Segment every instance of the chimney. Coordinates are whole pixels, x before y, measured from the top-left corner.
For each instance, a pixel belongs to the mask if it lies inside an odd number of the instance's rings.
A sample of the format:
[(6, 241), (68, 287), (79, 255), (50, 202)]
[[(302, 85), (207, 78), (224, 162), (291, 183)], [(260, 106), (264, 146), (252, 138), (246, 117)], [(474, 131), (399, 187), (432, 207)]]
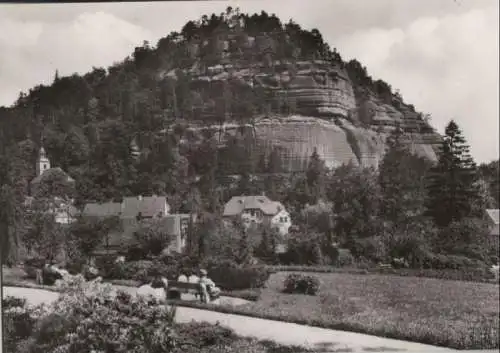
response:
[(139, 195), (138, 197), (137, 195), (137, 199), (140, 201), (142, 201), (143, 198), (142, 195)]

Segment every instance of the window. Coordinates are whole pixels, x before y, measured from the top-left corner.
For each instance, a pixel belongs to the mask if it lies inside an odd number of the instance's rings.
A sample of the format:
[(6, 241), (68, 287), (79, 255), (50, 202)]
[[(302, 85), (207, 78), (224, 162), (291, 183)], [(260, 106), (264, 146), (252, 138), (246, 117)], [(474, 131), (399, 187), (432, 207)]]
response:
[(45, 163), (43, 166), (44, 171), (46, 168), (47, 170), (47, 165)]

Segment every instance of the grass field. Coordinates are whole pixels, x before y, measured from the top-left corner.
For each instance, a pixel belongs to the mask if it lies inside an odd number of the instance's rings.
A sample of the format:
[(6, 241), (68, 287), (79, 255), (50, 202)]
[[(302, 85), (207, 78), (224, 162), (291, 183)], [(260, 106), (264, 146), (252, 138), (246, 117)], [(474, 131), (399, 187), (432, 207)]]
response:
[(256, 316), (278, 318), (284, 321), (307, 323), (319, 326), (368, 333), (388, 337), (408, 340), (460, 349), (485, 349), (498, 347), (499, 303), (499, 294), (498, 285), (491, 284), (379, 275), (321, 274), (315, 274), (323, 282), (319, 295), (313, 296), (282, 294), (283, 281), (287, 274), (278, 273), (271, 276), (267, 288), (262, 291), (258, 302), (239, 307), (238, 311), (249, 312)]

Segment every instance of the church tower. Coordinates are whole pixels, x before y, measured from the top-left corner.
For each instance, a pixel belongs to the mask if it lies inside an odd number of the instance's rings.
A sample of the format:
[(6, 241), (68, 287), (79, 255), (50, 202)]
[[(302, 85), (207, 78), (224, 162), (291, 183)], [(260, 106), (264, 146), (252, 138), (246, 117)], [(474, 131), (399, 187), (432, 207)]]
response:
[(39, 156), (37, 161), (36, 170), (37, 176), (39, 176), (46, 170), (50, 169), (50, 161), (47, 156), (45, 149), (42, 146), (39, 153)]

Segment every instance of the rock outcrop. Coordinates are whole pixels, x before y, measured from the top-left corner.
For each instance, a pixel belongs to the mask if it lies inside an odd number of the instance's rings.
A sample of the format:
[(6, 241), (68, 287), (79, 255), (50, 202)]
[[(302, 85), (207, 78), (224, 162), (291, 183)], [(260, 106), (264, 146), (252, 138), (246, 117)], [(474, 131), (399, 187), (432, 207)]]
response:
[[(252, 133), (259, 147), (263, 150), (268, 152), (275, 148), (280, 151), (284, 170), (290, 172), (302, 171), (306, 169), (309, 159), (315, 148), (328, 167), (333, 168), (350, 163), (357, 166), (372, 167), (377, 168), (382, 160), (386, 147), (385, 141), (391, 130), (384, 131), (355, 126), (346, 119), (328, 120), (323, 118), (300, 116), (296, 116), (265, 118), (257, 118), (254, 124), (244, 126), (245, 133)], [(432, 133), (407, 133), (407, 143), (412, 152), (433, 161), (437, 160), (435, 146), (439, 141), (439, 137)], [(228, 123), (221, 126), (211, 126), (216, 132), (216, 138), (223, 143), (225, 138), (229, 135), (241, 134), (242, 125)], [(207, 127), (189, 126), (189, 130), (201, 130)]]
[[(385, 141), (389, 133), (398, 126), (406, 132), (409, 145), (412, 151), (433, 161), (436, 160), (436, 145), (440, 138), (420, 114), (416, 112), (413, 106), (404, 103), (401, 97), (387, 89), (382, 94), (374, 92), (373, 87), (353, 84), (348, 66), (340, 60), (313, 60), (305, 61), (283, 60), (274, 60), (271, 53), (259, 61), (247, 62), (236, 60), (230, 60), (226, 49), (233, 45), (230, 38), (220, 42), (221, 51), (225, 53), (217, 64), (210, 66), (203, 65), (203, 60), (197, 60), (191, 68), (184, 71), (189, 74), (193, 90), (207, 91), (226, 82), (236, 82), (253, 90), (259, 88), (274, 93), (270, 96), (274, 103), (286, 102), (287, 109), (276, 117), (255, 119), (252, 130), (259, 145), (266, 150), (276, 146), (282, 151), (285, 168), (290, 171), (304, 170), (311, 154), (315, 148), (328, 166), (333, 167), (347, 163), (364, 166), (378, 166), (385, 152)], [(166, 77), (177, 79), (179, 70), (175, 69), (160, 74), (160, 79)], [(225, 131), (237, 130), (241, 123), (225, 124)], [(246, 43), (263, 46), (263, 41), (247, 38)], [(261, 49), (265, 53), (273, 45), (271, 43)], [(198, 47), (193, 52), (195, 57), (199, 51)]]

